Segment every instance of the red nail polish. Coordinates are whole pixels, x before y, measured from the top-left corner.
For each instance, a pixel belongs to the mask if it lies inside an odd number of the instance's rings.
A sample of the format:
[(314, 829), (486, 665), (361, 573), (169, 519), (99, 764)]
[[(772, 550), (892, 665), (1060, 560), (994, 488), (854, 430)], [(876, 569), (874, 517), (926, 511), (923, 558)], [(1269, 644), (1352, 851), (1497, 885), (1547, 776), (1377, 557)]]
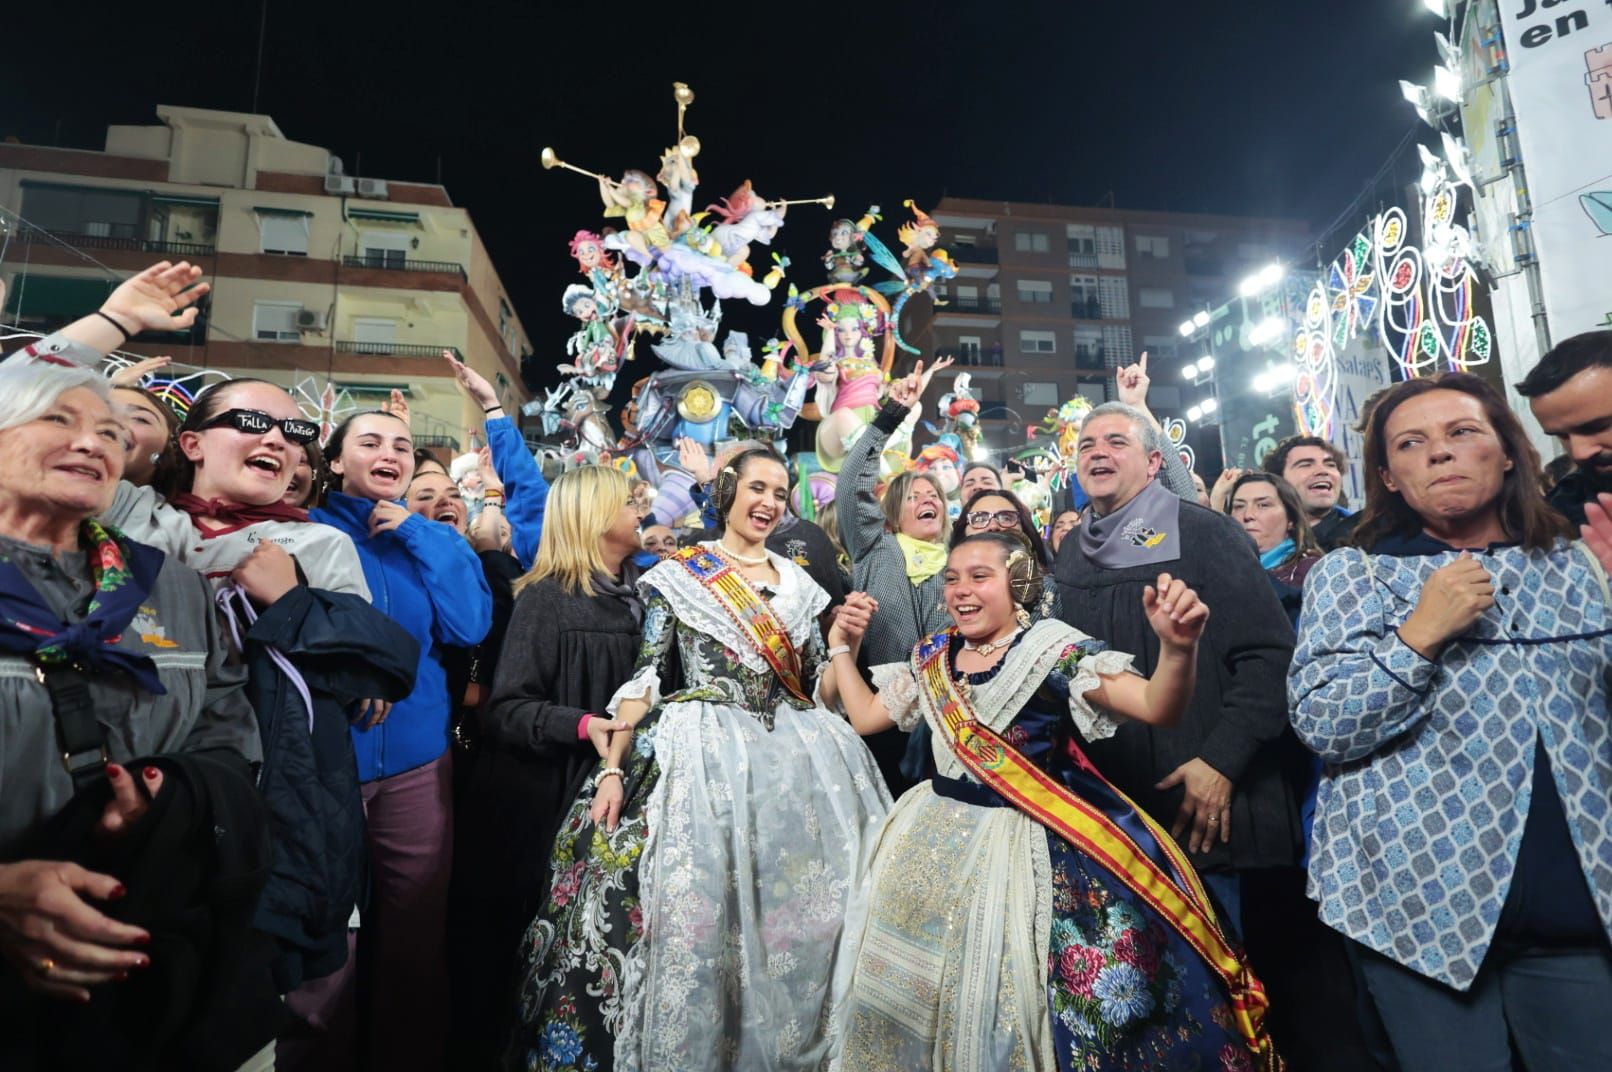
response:
[(108, 763), (106, 767), (106, 771), (109, 777), (117, 777), (124, 773), (123, 768), (119, 765), (115, 763)]
[(128, 981), (129, 975), (127, 971), (119, 971), (113, 976), (113, 981), (118, 982)]
[(160, 775), (160, 771), (156, 768), (152, 766), (148, 766), (143, 770), (144, 777), (148, 780), (156, 779)]
[(123, 884), (119, 883), (108, 893), (107, 900), (119, 900), (127, 895), (127, 889)]
[(141, 969), (148, 968), (151, 962), (149, 957), (141, 957), (135, 964), (136, 968)]
[(151, 938), (148, 933), (139, 935), (132, 939), (132, 943), (139, 946), (146, 946), (150, 944)]

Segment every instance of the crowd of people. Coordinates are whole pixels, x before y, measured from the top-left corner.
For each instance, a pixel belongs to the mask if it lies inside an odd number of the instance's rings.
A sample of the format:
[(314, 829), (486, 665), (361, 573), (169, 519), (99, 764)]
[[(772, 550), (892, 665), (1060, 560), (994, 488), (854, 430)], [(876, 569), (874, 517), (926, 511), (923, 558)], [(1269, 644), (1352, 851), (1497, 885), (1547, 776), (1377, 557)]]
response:
[(833, 502), (809, 521), (793, 508), (791, 463), (766, 443), (680, 444), (678, 468), (657, 494), (609, 464), (545, 473), (486, 379), (445, 353), (466, 400), (483, 411), (486, 449), (446, 463), (415, 447), (405, 398), (347, 418), (325, 439), (280, 386), (242, 377), (211, 387), (182, 414), (101, 362), (132, 335), (187, 327), (207, 286), (194, 266), (162, 263), (122, 283), (98, 311), (0, 361), (0, 793), (0, 1067), (242, 1070), (1149, 1069), (1587, 1069), (1612, 1067), (1595, 1011), (1612, 998), (1612, 331), (1563, 341), (1516, 387), (1568, 458), (1552, 481), (1516, 415), (1489, 381), (1459, 372), (1390, 385), (1366, 407), (1359, 510), (1343, 496), (1349, 460), (1325, 438), (1292, 436), (1253, 469), (1196, 480), (1146, 408), (1146, 364), (1127, 367), (1078, 430), (1079, 496), (1040, 522), (1000, 468), (972, 462), (955, 489), (921, 468), (881, 477), (881, 461), (945, 362), (896, 378), (841, 464)]

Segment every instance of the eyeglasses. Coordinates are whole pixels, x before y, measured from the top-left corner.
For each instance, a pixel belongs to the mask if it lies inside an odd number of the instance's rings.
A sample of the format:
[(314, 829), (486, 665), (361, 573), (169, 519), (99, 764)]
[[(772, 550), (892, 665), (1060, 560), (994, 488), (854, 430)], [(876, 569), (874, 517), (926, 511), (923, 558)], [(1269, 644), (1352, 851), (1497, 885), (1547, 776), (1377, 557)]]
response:
[(983, 529), (993, 527), (1001, 529), (1016, 528), (1020, 523), (1020, 515), (1014, 510), (1002, 510), (997, 512), (977, 511), (965, 515), (966, 522), (969, 527), (977, 529)]
[(317, 438), (320, 426), (312, 422), (295, 418), (277, 419), (261, 411), (245, 409), (230, 409), (214, 416), (200, 425), (200, 430), (226, 425), (241, 433), (260, 436), (267, 434), (278, 425), (287, 441), (304, 446)]

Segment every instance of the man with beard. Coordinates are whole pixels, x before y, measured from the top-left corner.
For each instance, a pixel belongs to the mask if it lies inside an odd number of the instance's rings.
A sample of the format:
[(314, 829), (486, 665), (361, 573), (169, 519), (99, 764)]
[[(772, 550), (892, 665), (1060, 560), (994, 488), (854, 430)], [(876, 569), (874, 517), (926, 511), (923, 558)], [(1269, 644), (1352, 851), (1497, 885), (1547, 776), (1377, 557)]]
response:
[(1342, 504), (1342, 478), (1349, 461), (1339, 448), (1320, 436), (1296, 435), (1285, 439), (1265, 457), (1262, 467), (1267, 472), (1282, 477), (1299, 492), (1315, 536), (1323, 549), (1329, 551), (1345, 543), (1359, 521), (1359, 515), (1350, 512)]
[(1531, 410), (1545, 432), (1559, 440), (1576, 467), (1549, 492), (1548, 501), (1576, 526), (1585, 524), (1585, 504), (1598, 494), (1612, 492), (1612, 329), (1579, 334), (1553, 347), (1516, 387), (1518, 393), (1529, 399)]

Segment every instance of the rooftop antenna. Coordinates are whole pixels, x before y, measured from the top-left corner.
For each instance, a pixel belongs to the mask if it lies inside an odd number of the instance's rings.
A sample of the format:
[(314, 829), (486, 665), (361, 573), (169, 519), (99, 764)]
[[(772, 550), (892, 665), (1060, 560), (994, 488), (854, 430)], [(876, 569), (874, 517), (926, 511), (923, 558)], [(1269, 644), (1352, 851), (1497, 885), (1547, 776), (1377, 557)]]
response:
[(261, 0), (260, 9), (260, 22), (253, 85), (251, 110), (253, 114), (258, 114), (259, 104), (261, 77), (264, 43), (266, 32), (266, 25), (268, 0)]

